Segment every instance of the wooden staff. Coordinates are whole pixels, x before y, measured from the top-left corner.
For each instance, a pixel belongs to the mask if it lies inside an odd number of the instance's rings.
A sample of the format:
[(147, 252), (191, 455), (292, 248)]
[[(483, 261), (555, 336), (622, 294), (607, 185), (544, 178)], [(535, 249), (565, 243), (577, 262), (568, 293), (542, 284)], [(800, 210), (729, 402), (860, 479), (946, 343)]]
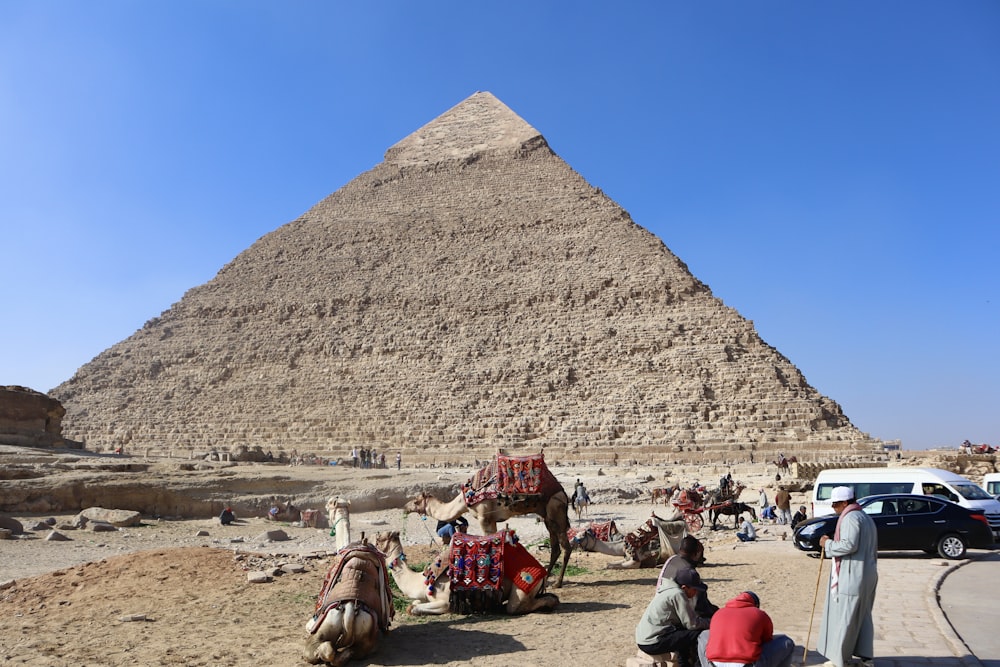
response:
[(820, 553), (819, 565), (813, 603), (806, 640), (804, 645), (804, 649), (802, 661), (802, 666), (804, 667), (805, 665), (808, 652), (808, 647), (815, 613), (815, 609), (818, 598), (818, 594), (821, 577), (823, 562), (825, 555), (825, 548), (821, 546)]

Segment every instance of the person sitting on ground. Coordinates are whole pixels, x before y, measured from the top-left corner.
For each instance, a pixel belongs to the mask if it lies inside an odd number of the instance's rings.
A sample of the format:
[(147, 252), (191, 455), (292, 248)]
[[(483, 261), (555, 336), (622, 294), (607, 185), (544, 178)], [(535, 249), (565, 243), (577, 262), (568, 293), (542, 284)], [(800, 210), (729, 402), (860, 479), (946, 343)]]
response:
[(697, 594), (708, 589), (694, 568), (679, 571), (675, 579), (666, 578), (662, 581), (640, 620), (635, 631), (636, 643), (640, 651), (650, 655), (658, 655), (671, 652), (677, 653), (677, 667), (695, 667), (698, 661), (697, 646), (699, 634), (709, 626), (709, 619), (698, 616), (692, 603)]
[[(688, 535), (681, 540), (677, 554), (670, 557), (662, 567), (657, 583), (658, 588), (664, 579), (674, 579), (680, 571), (688, 569), (695, 569), (705, 562), (703, 545), (696, 537)], [(701, 617), (710, 618), (719, 608), (708, 600), (707, 591), (699, 592), (695, 599), (695, 612)]]
[(761, 521), (767, 520), (772, 522), (776, 520), (777, 516), (776, 512), (776, 508), (774, 505), (765, 507), (761, 514)]
[(453, 535), (457, 532), (467, 533), (468, 523), (464, 516), (460, 516), (452, 521), (439, 521), (436, 530), (437, 534), (442, 540), (445, 545), (449, 545)]
[(740, 527), (740, 531), (736, 535), (741, 542), (756, 541), (756, 531), (749, 518), (744, 517), (743, 522)]
[(709, 667), (727, 667), (733, 665), (752, 667), (790, 667), (795, 646), (795, 642), (785, 635), (774, 635), (772, 621), (768, 614), (760, 609), (760, 599), (755, 593), (748, 591), (740, 594), (727, 602), (712, 619), (709, 630), (699, 635), (698, 650), (702, 665)]
[(220, 514), (219, 518), (221, 525), (229, 525), (233, 524), (236, 520), (235, 514), (232, 510), (232, 508), (227, 506)]
[(808, 518), (805, 506), (800, 506), (797, 512), (793, 515), (791, 525), (792, 530), (800, 523)]

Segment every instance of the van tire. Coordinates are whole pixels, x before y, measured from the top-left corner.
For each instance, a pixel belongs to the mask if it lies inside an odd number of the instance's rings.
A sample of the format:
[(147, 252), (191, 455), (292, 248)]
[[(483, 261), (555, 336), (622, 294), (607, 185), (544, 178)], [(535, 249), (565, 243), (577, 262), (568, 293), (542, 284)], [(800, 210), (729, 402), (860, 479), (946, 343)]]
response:
[(966, 545), (964, 540), (957, 534), (946, 534), (939, 539), (937, 547), (938, 554), (942, 557), (948, 559), (959, 559), (966, 555)]

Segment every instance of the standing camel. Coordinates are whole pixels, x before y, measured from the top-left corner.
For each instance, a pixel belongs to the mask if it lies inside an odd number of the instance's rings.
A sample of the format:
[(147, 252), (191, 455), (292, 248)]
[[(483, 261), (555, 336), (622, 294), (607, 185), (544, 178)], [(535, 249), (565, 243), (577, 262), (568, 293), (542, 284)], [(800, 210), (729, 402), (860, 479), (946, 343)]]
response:
[[(376, 537), (376, 547), (385, 554), (390, 572), (401, 592), (412, 600), (408, 612), (414, 615), (440, 615), (450, 612), (451, 582), (445, 566), (432, 573), (428, 570), (423, 573), (412, 570), (408, 567), (398, 531), (379, 533)], [(514, 584), (512, 576), (518, 573), (507, 572), (508, 564), (504, 563), (502, 590), (506, 613), (510, 615), (520, 615), (542, 610), (550, 610), (558, 606), (559, 600), (554, 594), (543, 593), (545, 579), (540, 577), (527, 592)], [(450, 560), (450, 547), (446, 547), (437, 558), (437, 562), (447, 564)], [(434, 577), (433, 584), (427, 584), (428, 577)]]
[(497, 533), (497, 524), (515, 516), (534, 514), (541, 516), (549, 532), (550, 560), (547, 570), (550, 576), (561, 553), (563, 557), (561, 569), (554, 587), (561, 587), (572, 549), (567, 533), (570, 526), (568, 513), (569, 497), (542, 462), (543, 469), (543, 483), (540, 493), (520, 495), (498, 495), (494, 487), (493, 492), (483, 492), (489, 483), (475, 484), (473, 480), (481, 479), (495, 482), (497, 476), (496, 471), (507, 461), (521, 462), (535, 457), (512, 458), (498, 455), (496, 460), (485, 467), (467, 483), (455, 498), (445, 503), (423, 491), (403, 507), (408, 512), (413, 512), (442, 521), (450, 522), (469, 511), (475, 516), (485, 536)]

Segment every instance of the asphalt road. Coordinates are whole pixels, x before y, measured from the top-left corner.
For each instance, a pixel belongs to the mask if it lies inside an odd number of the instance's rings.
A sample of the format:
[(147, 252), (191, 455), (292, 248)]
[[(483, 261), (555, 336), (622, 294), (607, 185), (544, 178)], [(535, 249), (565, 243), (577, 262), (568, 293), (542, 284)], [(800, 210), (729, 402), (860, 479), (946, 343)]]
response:
[(940, 607), (957, 633), (985, 667), (1000, 667), (1000, 614), (997, 609), (1000, 598), (1000, 552), (994, 551), (984, 556), (973, 560), (951, 572), (944, 580), (939, 591)]

